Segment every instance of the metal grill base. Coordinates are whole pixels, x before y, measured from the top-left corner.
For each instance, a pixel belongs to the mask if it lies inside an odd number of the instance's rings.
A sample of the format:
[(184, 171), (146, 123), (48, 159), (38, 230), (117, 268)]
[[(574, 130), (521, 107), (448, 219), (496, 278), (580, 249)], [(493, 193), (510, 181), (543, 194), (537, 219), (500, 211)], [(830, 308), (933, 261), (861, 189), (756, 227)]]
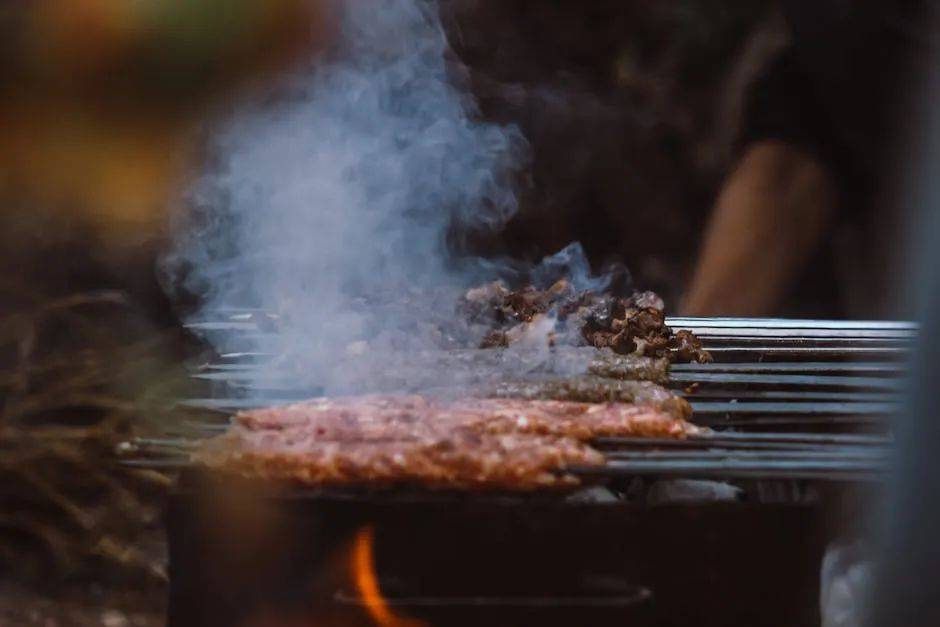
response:
[[(391, 608), (433, 626), (608, 625), (810, 625), (818, 624), (819, 569), (833, 518), (821, 506), (733, 503), (647, 507), (622, 503), (572, 504), (556, 498), (478, 497), (425, 494), (412, 496), (268, 495), (237, 489), (238, 514), (226, 510), (225, 486), (193, 480), (171, 497), (169, 516), (170, 572), (169, 626), (374, 625), (350, 584), (348, 565), (350, 540), (366, 525), (374, 531), (376, 571)], [(249, 534), (238, 519), (252, 521)]]

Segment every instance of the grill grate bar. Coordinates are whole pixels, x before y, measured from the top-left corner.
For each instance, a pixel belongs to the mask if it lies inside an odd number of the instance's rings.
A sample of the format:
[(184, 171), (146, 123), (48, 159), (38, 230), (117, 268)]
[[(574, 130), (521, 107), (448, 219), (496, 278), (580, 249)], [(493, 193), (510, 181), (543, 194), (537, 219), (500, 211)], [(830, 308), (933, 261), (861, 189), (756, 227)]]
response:
[(789, 402), (750, 402), (744, 403), (703, 401), (691, 403), (694, 414), (753, 415), (771, 416), (775, 415), (832, 416), (888, 415), (897, 409), (897, 403), (853, 402), (811, 402), (807, 403)]
[(793, 443), (751, 442), (728, 442), (712, 445), (708, 443), (688, 440), (652, 439), (647, 443), (638, 442), (627, 445), (619, 444), (609, 444), (599, 440), (592, 442), (592, 446), (602, 451), (606, 454), (610, 454), (648, 449), (706, 451), (791, 451), (795, 452), (810, 451), (829, 453), (840, 451), (853, 452), (857, 449), (863, 450), (869, 447), (864, 447), (821, 445)]
[[(692, 317), (670, 316), (665, 321), (671, 326), (683, 328), (690, 326), (713, 327), (747, 328), (816, 329), (901, 329), (917, 331), (918, 324), (912, 321), (805, 319), (745, 317)], [(243, 322), (258, 320), (277, 320), (280, 316), (265, 309), (249, 307), (222, 306), (215, 309), (220, 317), (216, 320), (208, 320), (203, 322), (216, 322), (220, 321)]]
[(181, 458), (177, 459), (168, 458), (164, 459), (122, 459), (117, 462), (119, 465), (132, 468), (159, 470), (184, 470), (190, 467), (191, 464), (188, 458)]
[(752, 341), (775, 341), (805, 344), (837, 342), (880, 342), (894, 344), (910, 343), (917, 336), (913, 332), (907, 331), (843, 330), (803, 329), (791, 330), (771, 329), (687, 328), (705, 342)]
[(851, 448), (830, 447), (795, 450), (728, 450), (706, 449), (666, 450), (654, 450), (604, 451), (608, 461), (652, 460), (677, 460), (702, 461), (717, 460), (778, 461), (801, 460), (811, 461), (870, 460), (887, 460), (890, 452), (886, 449), (871, 447), (855, 447)]
[(669, 326), (682, 329), (691, 327), (706, 328), (761, 329), (778, 329), (782, 331), (818, 329), (847, 330), (853, 329), (880, 330), (899, 330), (918, 331), (918, 323), (907, 321), (869, 320), (865, 321), (855, 320), (793, 319), (783, 318), (718, 317), (667, 317), (666, 321)]
[(273, 398), (268, 399), (260, 398), (194, 398), (181, 401), (177, 405), (183, 408), (195, 409), (227, 414), (237, 411), (286, 404), (294, 401), (297, 399)]
[(905, 357), (909, 352), (906, 347), (894, 346), (857, 346), (853, 345), (843, 346), (772, 346), (768, 345), (750, 346), (711, 346), (706, 343), (705, 348), (719, 360), (738, 359), (743, 362), (779, 359), (799, 359), (804, 360), (835, 359), (849, 359), (853, 358), (868, 359), (881, 359), (893, 357)]
[(842, 415), (820, 416), (809, 415), (751, 416), (715, 415), (699, 417), (694, 420), (695, 424), (711, 428), (764, 429), (782, 429), (791, 430), (797, 428), (805, 430), (868, 431), (881, 431), (885, 429), (885, 415)]
[[(595, 478), (649, 476), (736, 479), (803, 479), (843, 481), (871, 481), (881, 477), (892, 439), (882, 436), (818, 433), (822, 431), (886, 431), (885, 417), (894, 412), (903, 384), (904, 362), (919, 327), (907, 321), (851, 321), (742, 318), (668, 318), (666, 323), (675, 329), (689, 329), (699, 336), (716, 361), (710, 364), (676, 364), (671, 369), (672, 387), (684, 389), (698, 424), (719, 428), (738, 428), (743, 431), (718, 431), (681, 440), (634, 438), (598, 438), (592, 444), (609, 456), (607, 465), (600, 468), (572, 468), (565, 471)], [(290, 403), (316, 394), (297, 385), (290, 373), (261, 377), (263, 362), (277, 358), (274, 354), (251, 351), (251, 340), (271, 337), (278, 317), (258, 309), (226, 308), (216, 317), (187, 325), (192, 330), (209, 333), (233, 331), (246, 341), (241, 352), (225, 353), (218, 360), (195, 367), (194, 377), (235, 398), (196, 398), (181, 402), (179, 407), (204, 413), (186, 427), (201, 436), (218, 434), (228, 428), (228, 422), (210, 422), (208, 412), (227, 417), (239, 410)], [(136, 440), (134, 452), (152, 457), (130, 460), (146, 467), (185, 467), (188, 453), (200, 440), (184, 438)], [(803, 431), (795, 433), (773, 432), (774, 428)], [(250, 388), (251, 398), (241, 398)]]
[(838, 376), (824, 376), (781, 374), (698, 373), (678, 372), (670, 375), (671, 381), (679, 383), (696, 383), (703, 384), (782, 386), (798, 387), (802, 389), (821, 387), (832, 388), (844, 388), (899, 391), (904, 383), (896, 378), (862, 377)]
[(723, 459), (686, 461), (678, 460), (621, 461), (615, 460), (599, 467), (571, 467), (563, 470), (579, 476), (601, 479), (642, 476), (719, 478), (726, 479), (772, 479), (862, 482), (877, 481), (883, 477), (887, 465), (879, 460), (771, 461), (758, 460), (744, 461)]
[(864, 402), (889, 403), (897, 401), (897, 396), (885, 393), (871, 392), (858, 392), (849, 390), (841, 391), (810, 391), (788, 390), (714, 390), (706, 388), (702, 389), (683, 390), (683, 396), (690, 401), (696, 401), (719, 400), (727, 402), (736, 401), (793, 401), (805, 403), (811, 401), (834, 402)]
[[(701, 454), (739, 455), (743, 447), (745, 453), (751, 450), (775, 451), (801, 454), (824, 455), (837, 458), (846, 455), (880, 456), (889, 451), (893, 441), (883, 436), (765, 433), (719, 432), (712, 435), (692, 436), (685, 439), (630, 437), (598, 437), (591, 443), (611, 455), (643, 454), (645, 449), (689, 449)], [(180, 437), (169, 438), (145, 438), (139, 437), (121, 445), (118, 452), (122, 455), (144, 453), (183, 454), (199, 447), (203, 438)]]
[[(799, 366), (791, 363), (762, 365), (726, 364), (719, 363), (689, 368), (672, 367), (670, 378), (674, 383), (712, 383), (733, 385), (796, 386), (805, 389), (815, 387), (862, 388), (897, 391), (904, 384), (895, 376), (887, 377), (881, 376), (885, 371), (879, 368), (873, 368), (869, 370), (840, 368), (836, 367), (827, 372), (808, 374), (811, 370), (791, 366)], [(287, 373), (270, 373), (258, 368), (227, 368), (209, 371), (204, 370), (191, 373), (192, 379), (237, 384), (256, 382), (260, 385), (279, 386), (283, 389), (298, 387)], [(889, 372), (896, 375), (903, 372), (901, 366)], [(836, 374), (847, 372), (853, 374)]]
[(736, 373), (759, 374), (775, 374), (794, 373), (824, 375), (836, 374), (840, 375), (853, 374), (860, 374), (872, 376), (897, 375), (903, 373), (905, 369), (904, 364), (896, 362), (768, 362), (742, 363), (726, 363), (716, 362), (707, 364), (690, 363), (686, 364), (672, 364), (671, 371), (674, 375), (678, 373)]
[[(897, 403), (860, 401), (856, 402), (793, 402), (789, 401), (773, 402), (760, 401), (752, 402), (697, 401), (693, 400), (691, 405), (695, 413), (701, 415), (759, 415), (770, 416), (774, 415), (829, 416), (878, 416), (889, 415), (897, 409)], [(226, 414), (238, 411), (268, 407), (293, 403), (305, 397), (300, 396), (292, 398), (258, 398), (224, 399), (212, 398), (190, 399), (180, 402), (180, 407)]]
[(746, 432), (721, 431), (693, 435), (683, 440), (644, 438), (633, 438), (611, 437), (597, 438), (596, 443), (619, 445), (626, 444), (645, 444), (651, 442), (680, 442), (701, 443), (711, 446), (740, 442), (749, 443), (830, 445), (845, 446), (887, 446), (893, 443), (892, 438), (883, 436), (859, 434), (780, 433), (776, 432)]

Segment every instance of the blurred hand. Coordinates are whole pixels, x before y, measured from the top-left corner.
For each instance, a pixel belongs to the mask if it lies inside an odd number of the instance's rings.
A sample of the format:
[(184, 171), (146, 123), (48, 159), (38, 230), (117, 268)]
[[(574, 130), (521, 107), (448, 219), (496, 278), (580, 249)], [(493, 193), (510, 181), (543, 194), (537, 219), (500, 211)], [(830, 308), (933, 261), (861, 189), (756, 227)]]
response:
[(777, 141), (765, 141), (751, 146), (723, 187), (710, 220), (694, 276), (683, 303), (683, 314), (691, 316), (764, 316), (774, 314), (829, 228), (837, 206), (837, 190), (828, 172), (811, 156), (787, 144)]

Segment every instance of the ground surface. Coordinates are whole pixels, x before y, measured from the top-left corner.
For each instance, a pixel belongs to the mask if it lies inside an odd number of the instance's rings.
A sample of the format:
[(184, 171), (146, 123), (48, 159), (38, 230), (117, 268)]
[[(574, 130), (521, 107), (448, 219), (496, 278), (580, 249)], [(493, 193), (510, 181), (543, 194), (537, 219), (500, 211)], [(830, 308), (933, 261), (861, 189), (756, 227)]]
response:
[(19, 586), (0, 583), (0, 624), (4, 627), (34, 626), (51, 627), (93, 626), (114, 627), (154, 627), (164, 625), (164, 592), (157, 590), (145, 593), (114, 592), (92, 585), (45, 592), (25, 589)]

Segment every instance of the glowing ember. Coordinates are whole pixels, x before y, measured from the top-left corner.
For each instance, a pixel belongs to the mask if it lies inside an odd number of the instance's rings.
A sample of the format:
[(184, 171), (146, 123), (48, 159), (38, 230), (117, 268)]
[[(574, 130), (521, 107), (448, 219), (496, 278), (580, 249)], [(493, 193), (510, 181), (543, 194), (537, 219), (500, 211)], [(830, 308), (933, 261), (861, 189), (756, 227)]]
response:
[(359, 598), (376, 625), (383, 627), (428, 627), (424, 621), (397, 616), (390, 608), (387, 601), (381, 592), (376, 573), (374, 558), (374, 529), (370, 526), (365, 526), (357, 533), (353, 542), (352, 559), (351, 563), (353, 579)]

